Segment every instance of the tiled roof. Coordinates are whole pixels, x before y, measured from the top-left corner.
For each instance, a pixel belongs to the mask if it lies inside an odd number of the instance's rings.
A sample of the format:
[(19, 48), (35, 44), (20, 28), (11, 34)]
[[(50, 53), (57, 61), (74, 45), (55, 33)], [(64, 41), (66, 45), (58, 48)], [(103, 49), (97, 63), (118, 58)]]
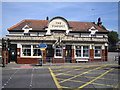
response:
[[(30, 26), (32, 29), (33, 30), (44, 30), (44, 28), (48, 25), (49, 21), (50, 20), (24, 20), (19, 23), (7, 29), (10, 30), (22, 30), (22, 29), (26, 24)], [(72, 27), (72, 30), (75, 31), (87, 31), (93, 26), (95, 26), (98, 30), (100, 32), (108, 32), (108, 31), (98, 26), (92, 22), (78, 22), (68, 21), (70, 27)]]

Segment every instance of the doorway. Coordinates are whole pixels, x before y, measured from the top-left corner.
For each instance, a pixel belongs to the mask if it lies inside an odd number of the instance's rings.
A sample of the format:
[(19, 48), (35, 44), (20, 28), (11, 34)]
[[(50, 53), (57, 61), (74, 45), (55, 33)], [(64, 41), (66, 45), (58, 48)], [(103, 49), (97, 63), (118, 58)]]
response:
[(72, 63), (72, 45), (66, 45), (65, 49), (66, 47), (66, 53), (65, 62)]
[(54, 51), (52, 47), (52, 45), (47, 45), (46, 52), (46, 63), (48, 63), (52, 62), (52, 59), (54, 55)]
[(9, 63), (12, 62), (16, 62), (17, 64), (17, 44), (11, 44), (9, 50), (10, 48), (9, 53)]

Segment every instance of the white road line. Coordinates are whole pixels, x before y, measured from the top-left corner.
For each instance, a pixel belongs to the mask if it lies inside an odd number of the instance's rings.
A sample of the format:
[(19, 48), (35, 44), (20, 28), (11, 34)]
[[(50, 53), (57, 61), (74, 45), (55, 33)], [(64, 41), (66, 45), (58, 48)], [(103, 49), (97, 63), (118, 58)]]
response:
[(31, 76), (30, 87), (31, 89), (32, 85), (33, 75), (34, 68), (33, 67), (31, 74)]
[(16, 73), (17, 73), (19, 69), (17, 69), (10, 77), (8, 80), (8, 82), (7, 80), (5, 84), (4, 82), (4, 85), (2, 87), (3, 89), (5, 85), (6, 86), (15, 74)]

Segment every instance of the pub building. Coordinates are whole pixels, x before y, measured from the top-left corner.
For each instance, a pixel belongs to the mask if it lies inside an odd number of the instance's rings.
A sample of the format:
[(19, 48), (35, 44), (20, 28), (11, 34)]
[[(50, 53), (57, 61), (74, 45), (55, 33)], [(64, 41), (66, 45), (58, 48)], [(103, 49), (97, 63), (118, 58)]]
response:
[[(96, 25), (95, 22), (85, 22), (67, 21), (65, 18), (57, 16), (59, 17), (55, 17), (50, 20), (49, 20), (47, 16), (46, 20), (24, 20), (13, 26), (9, 28), (8, 29), (9, 34), (4, 37), (4, 39), (9, 40), (8, 46), (6, 50), (6, 63), (15, 62), (18, 64), (37, 64), (39, 61), (39, 59), (42, 59), (44, 64), (47, 63), (79, 63), (90, 62), (103, 61), (107, 61), (108, 52), (107, 47), (108, 49), (108, 37), (107, 35), (108, 31), (104, 28), (103, 27), (101, 20), (101, 18), (98, 18), (98, 21)], [(47, 46), (46, 50), (41, 50), (39, 46), (41, 44), (46, 44)]]

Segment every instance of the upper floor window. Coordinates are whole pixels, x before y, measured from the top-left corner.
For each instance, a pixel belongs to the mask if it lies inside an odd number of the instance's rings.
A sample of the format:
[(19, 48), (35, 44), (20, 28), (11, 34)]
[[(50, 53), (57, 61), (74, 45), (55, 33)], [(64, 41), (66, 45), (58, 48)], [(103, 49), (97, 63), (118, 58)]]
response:
[(30, 33), (24, 33), (24, 36), (30, 36)]
[(91, 37), (96, 37), (96, 34), (91, 34)]

